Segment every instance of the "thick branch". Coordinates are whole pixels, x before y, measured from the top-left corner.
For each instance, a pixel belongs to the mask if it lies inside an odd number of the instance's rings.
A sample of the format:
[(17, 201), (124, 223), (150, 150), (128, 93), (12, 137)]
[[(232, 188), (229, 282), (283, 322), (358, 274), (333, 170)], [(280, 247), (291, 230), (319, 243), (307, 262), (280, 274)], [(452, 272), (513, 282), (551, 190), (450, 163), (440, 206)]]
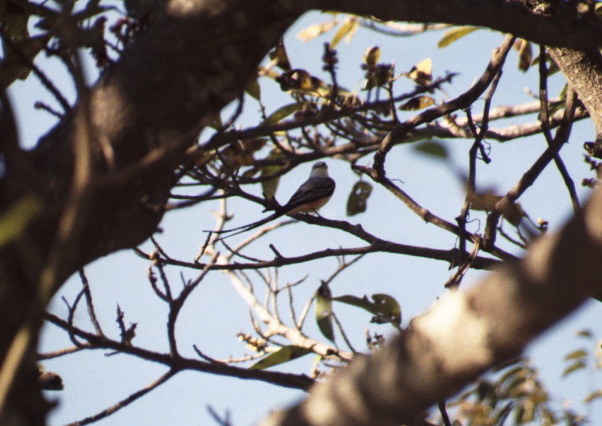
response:
[(350, 367), (337, 373), (328, 381), (314, 386), (307, 399), (289, 410), (273, 414), (263, 425), (394, 425), (406, 422), (421, 411), (455, 393), (488, 369), (519, 354), (527, 343), (582, 304), (588, 296), (601, 291), (602, 257), (602, 191), (599, 187), (581, 214), (576, 216), (558, 234), (540, 238), (522, 261), (509, 263), (468, 291), (451, 293), (429, 312), (413, 320), (409, 328), (397, 337), (379, 353), (371, 357), (356, 357)]
[(460, 25), (470, 25), (486, 27), (550, 46), (561, 46), (575, 48), (596, 47), (602, 45), (602, 24), (591, 18), (578, 16), (571, 10), (564, 6), (566, 2), (556, 2), (560, 6), (552, 10), (550, 16), (538, 15), (525, 7), (518, 1), (496, 0), (420, 0), (375, 0), (371, 1), (357, 0), (311, 0), (298, 3), (317, 9), (331, 9), (361, 15), (374, 16), (381, 20), (425, 22), (432, 23), (438, 22)]
[(565, 76), (570, 86), (577, 94), (580, 100), (582, 101), (594, 123), (596, 132), (596, 139), (602, 142), (602, 91), (597, 88), (602, 87), (602, 56), (597, 49), (581, 50), (573, 50), (565, 48), (552, 48), (547, 50)]

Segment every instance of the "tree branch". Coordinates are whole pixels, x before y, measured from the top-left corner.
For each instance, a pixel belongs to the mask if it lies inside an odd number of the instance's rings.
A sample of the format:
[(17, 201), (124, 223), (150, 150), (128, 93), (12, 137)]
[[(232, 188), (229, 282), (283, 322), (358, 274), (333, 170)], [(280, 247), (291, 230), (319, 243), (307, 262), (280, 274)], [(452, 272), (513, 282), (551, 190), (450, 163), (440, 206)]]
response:
[(357, 356), (349, 367), (340, 371), (326, 382), (315, 385), (306, 400), (288, 410), (274, 413), (262, 425), (395, 425), (409, 421), (418, 413), (454, 394), (489, 368), (518, 355), (530, 341), (581, 305), (589, 296), (602, 290), (602, 283), (599, 278), (602, 272), (602, 189), (598, 188), (585, 207), (582, 215), (577, 215), (557, 234), (543, 237), (532, 245), (526, 257), (518, 262), (510, 262), (469, 290), (452, 292), (430, 311), (412, 321), (411, 326), (373, 357)]

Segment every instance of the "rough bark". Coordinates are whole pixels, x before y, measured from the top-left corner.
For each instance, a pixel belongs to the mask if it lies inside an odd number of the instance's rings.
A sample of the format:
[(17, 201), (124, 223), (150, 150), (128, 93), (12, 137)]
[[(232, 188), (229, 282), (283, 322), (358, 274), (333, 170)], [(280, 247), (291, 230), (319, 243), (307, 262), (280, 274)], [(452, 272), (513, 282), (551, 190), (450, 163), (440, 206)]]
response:
[[(66, 278), (86, 263), (114, 251), (141, 243), (153, 233), (163, 214), (162, 210), (173, 182), (173, 171), (182, 163), (185, 150), (194, 143), (196, 135), (227, 103), (239, 96), (254, 73), (257, 65), (297, 16), (272, 1), (213, 0), (196, 2), (172, 1), (167, 13), (138, 38), (121, 59), (79, 103), (78, 108), (42, 139), (38, 147), (30, 153), (18, 152), (14, 147), (3, 147), (3, 153), (8, 154), (6, 178), (2, 182), (0, 197), (2, 206), (11, 205), (24, 195), (35, 194), (43, 207), (21, 239), (0, 251), (0, 302), (3, 307), (0, 325), (0, 351), (4, 360), (18, 330), (34, 330), (28, 346), (27, 374), (21, 374), (16, 380), (19, 385), (0, 420), (4, 425), (11, 419), (19, 419), (18, 424), (43, 424), (45, 411), (36, 382), (33, 357), (41, 311), (48, 295), (57, 289)], [(78, 154), (88, 152), (84, 173), (88, 178), (79, 183)], [(39, 288), (41, 280), (45, 282), (43, 291)], [(39, 407), (38, 411), (31, 410), (31, 404)]]
[(576, 93), (587, 109), (594, 123), (596, 134), (596, 140), (602, 142), (602, 91), (598, 89), (592, 90), (592, 88), (598, 88), (602, 87), (602, 56), (598, 49), (577, 50), (564, 48), (550, 48), (549, 53), (565, 76), (571, 87)]

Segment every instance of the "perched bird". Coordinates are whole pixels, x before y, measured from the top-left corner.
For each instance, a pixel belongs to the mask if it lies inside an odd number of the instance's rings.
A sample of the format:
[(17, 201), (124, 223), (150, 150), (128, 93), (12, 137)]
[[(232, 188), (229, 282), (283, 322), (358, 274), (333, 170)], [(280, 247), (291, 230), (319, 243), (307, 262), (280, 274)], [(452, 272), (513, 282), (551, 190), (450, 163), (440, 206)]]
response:
[[(282, 216), (298, 213), (307, 213), (316, 212), (328, 202), (332, 195), (335, 189), (335, 181), (329, 177), (326, 162), (319, 161), (314, 164), (309, 177), (297, 190), (286, 204), (276, 209), (272, 215), (258, 221), (232, 229), (219, 231), (219, 233), (227, 233), (237, 231), (233, 234), (220, 238), (221, 239), (236, 235), (251, 230)], [(266, 209), (264, 212), (270, 210)]]

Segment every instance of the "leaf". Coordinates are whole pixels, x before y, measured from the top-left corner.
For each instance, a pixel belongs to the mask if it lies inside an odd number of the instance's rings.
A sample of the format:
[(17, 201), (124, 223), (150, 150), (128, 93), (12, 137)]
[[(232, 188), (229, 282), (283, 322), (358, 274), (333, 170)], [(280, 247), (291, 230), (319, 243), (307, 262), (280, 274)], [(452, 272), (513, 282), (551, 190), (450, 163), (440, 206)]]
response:
[(481, 402), (485, 400), (488, 397), (494, 394), (495, 394), (495, 386), (487, 380), (483, 379), (478, 382), (476, 389), (478, 397), (478, 400)]
[[(274, 198), (275, 194), (279, 185), (280, 176), (261, 181), (262, 189), (264, 197), (269, 200)], [(282, 167), (281, 165), (267, 165), (261, 167), (261, 177), (272, 175), (278, 172)], [(272, 154), (269, 155), (268, 158), (272, 158)]]
[(412, 80), (417, 84), (421, 86), (425, 86), (431, 83), (432, 79), (432, 61), (430, 58), (426, 58), (417, 64), (411, 69), (409, 73), (403, 74)]
[(442, 48), (448, 46), (459, 39), (467, 35), (476, 30), (480, 29), (479, 27), (465, 26), (461, 26), (459, 27), (455, 27), (446, 32), (443, 36), (438, 43), (438, 48)]
[(369, 312), (373, 313), (373, 304), (365, 295), (361, 298), (351, 295), (345, 295), (333, 298), (332, 300), (354, 306), (359, 307), (368, 311)]
[(327, 284), (322, 284), (317, 292), (316, 301), (316, 310), (315, 308), (316, 319), (318, 326), (323, 335), (334, 343), (335, 339), (333, 325), (332, 298), (331, 292)]
[(401, 110), (408, 110), (410, 111), (423, 109), (434, 104), (435, 104), (435, 99), (429, 96), (418, 96), (420, 97), (415, 97), (409, 100), (403, 104), (398, 108)]
[(41, 202), (36, 196), (31, 195), (20, 198), (0, 216), (0, 248), (17, 239), (21, 236), (30, 222), (41, 210)]
[(263, 121), (262, 125), (266, 125), (275, 124), (294, 113), (299, 110), (303, 107), (304, 103), (294, 103), (288, 104), (283, 106), (279, 108), (271, 114)]
[(531, 43), (523, 39), (517, 39), (513, 47), (518, 50), (518, 69), (524, 72), (528, 70), (532, 62), (533, 57), (532, 54)]
[(565, 377), (573, 373), (573, 372), (581, 370), (586, 368), (586, 363), (582, 361), (577, 361), (564, 369), (561, 376)]
[(370, 301), (365, 295), (361, 298), (351, 295), (340, 296), (332, 299), (332, 300), (361, 308), (375, 315), (372, 320), (372, 322), (379, 323), (390, 323), (398, 329), (401, 322), (401, 308), (397, 301), (391, 296), (384, 294), (374, 294), (372, 297), (373, 301)]
[(586, 350), (581, 349), (577, 349), (568, 353), (568, 354), (564, 356), (564, 360), (569, 360), (582, 359), (587, 358), (588, 354)]
[(259, 101), (261, 100), (261, 91), (260, 86), (256, 78), (254, 78), (247, 86), (245, 89), (245, 92), (255, 99)]
[(401, 308), (396, 299), (389, 295), (385, 294), (374, 294), (372, 296), (378, 311), (375, 319), (373, 318), (372, 322), (381, 323), (391, 323), (399, 327), (401, 323)]
[(301, 357), (311, 352), (311, 350), (307, 348), (292, 345), (288, 345), (283, 347), (277, 351), (263, 358), (248, 368), (250, 369), (257, 370), (261, 370), (293, 360)]
[(515, 403), (514, 401), (510, 401), (498, 412), (494, 419), (494, 424), (497, 425), (503, 426), (513, 407)]
[(520, 375), (524, 376), (525, 367), (521, 364), (514, 367), (510, 368), (501, 375), (497, 380), (497, 386), (500, 386), (515, 376)]
[(586, 403), (589, 403), (596, 399), (602, 398), (602, 389), (601, 389), (587, 395), (584, 399), (585, 404)]
[(347, 215), (352, 216), (366, 211), (367, 207), (367, 200), (371, 194), (372, 190), (372, 185), (369, 183), (361, 180), (355, 183), (349, 195), (347, 202)]
[(282, 38), (278, 43), (275, 47), (269, 54), (270, 59), (274, 62), (276, 66), (288, 73), (292, 68), (285, 49)]
[(373, 46), (369, 48), (368, 48), (364, 54), (363, 60), (367, 67), (375, 67), (378, 62), (380, 58), (380, 48), (377, 46)]
[(337, 19), (333, 19), (322, 23), (310, 25), (298, 33), (296, 37), (301, 41), (306, 42), (311, 40), (329, 31), (337, 25), (339, 21)]
[(220, 152), (228, 166), (232, 169), (236, 169), (242, 166), (252, 166), (255, 162), (254, 154), (265, 146), (267, 140), (264, 138), (254, 138), (252, 139), (238, 140), (231, 143)]
[(353, 36), (359, 27), (359, 21), (356, 17), (348, 17), (335, 34), (330, 44), (330, 48), (334, 49), (339, 42), (345, 37), (346, 44), (350, 42)]
[(446, 146), (440, 142), (436, 141), (428, 141), (414, 146), (414, 151), (433, 157), (440, 159), (448, 159), (448, 152)]
[(521, 394), (522, 386), (527, 380), (527, 376), (526, 378), (525, 375), (518, 375), (511, 378), (513, 379), (507, 382), (504, 394), (501, 396), (511, 398)]
[(292, 90), (299, 92), (314, 92), (313, 95), (324, 95), (330, 93), (323, 81), (313, 76), (305, 70), (301, 69), (296, 69), (287, 73), (283, 73), (275, 79), (280, 85), (281, 90), (286, 91)]

